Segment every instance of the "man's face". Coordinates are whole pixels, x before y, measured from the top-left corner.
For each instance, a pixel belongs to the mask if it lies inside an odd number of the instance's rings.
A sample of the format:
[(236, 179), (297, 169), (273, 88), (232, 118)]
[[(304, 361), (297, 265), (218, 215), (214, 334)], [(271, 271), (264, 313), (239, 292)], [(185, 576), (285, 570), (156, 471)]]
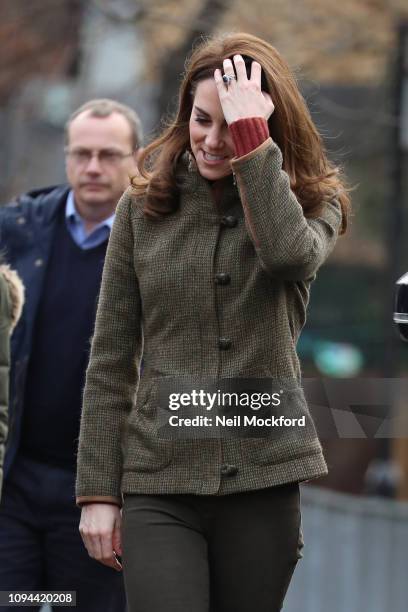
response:
[(124, 116), (116, 112), (106, 117), (92, 117), (89, 111), (84, 111), (73, 120), (69, 127), (66, 161), (66, 171), (68, 180), (73, 190), (75, 199), (79, 212), (85, 207), (100, 207), (105, 209), (110, 208), (113, 213), (117, 203), (124, 190), (129, 186), (129, 177), (137, 174), (136, 155), (132, 150), (131, 128)]

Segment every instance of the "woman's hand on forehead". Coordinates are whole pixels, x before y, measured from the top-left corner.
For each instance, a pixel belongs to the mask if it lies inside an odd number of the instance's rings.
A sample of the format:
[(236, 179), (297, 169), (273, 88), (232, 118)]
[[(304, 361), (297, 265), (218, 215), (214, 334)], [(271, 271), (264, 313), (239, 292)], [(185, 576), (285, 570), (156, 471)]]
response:
[(223, 62), (224, 75), (230, 78), (228, 82), (224, 81), (222, 73), (219, 69), (215, 70), (214, 77), (225, 119), (228, 125), (240, 119), (255, 117), (262, 117), (267, 120), (274, 111), (274, 105), (271, 97), (268, 93), (261, 91), (261, 79), (262, 69), (260, 64), (256, 61), (252, 61), (250, 78), (248, 79), (245, 62), (241, 55), (235, 55), (233, 58), (234, 65), (230, 59), (225, 59)]

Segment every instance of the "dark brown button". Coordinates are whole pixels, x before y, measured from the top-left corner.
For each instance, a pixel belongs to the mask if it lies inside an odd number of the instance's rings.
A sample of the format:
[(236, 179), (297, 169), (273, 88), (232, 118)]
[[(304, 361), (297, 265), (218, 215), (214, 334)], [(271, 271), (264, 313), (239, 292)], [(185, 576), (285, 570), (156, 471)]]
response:
[(235, 476), (238, 472), (238, 468), (234, 465), (227, 464), (223, 464), (221, 467), (221, 475), (227, 477), (231, 477)]
[(219, 348), (222, 350), (229, 350), (231, 347), (232, 343), (230, 339), (225, 337), (220, 337), (218, 343)]
[(215, 283), (219, 285), (227, 285), (230, 283), (231, 279), (231, 278), (230, 274), (226, 273), (219, 273), (215, 275)]
[(238, 220), (235, 216), (230, 215), (222, 217), (221, 222), (221, 224), (229, 228), (232, 228), (236, 226), (238, 221)]

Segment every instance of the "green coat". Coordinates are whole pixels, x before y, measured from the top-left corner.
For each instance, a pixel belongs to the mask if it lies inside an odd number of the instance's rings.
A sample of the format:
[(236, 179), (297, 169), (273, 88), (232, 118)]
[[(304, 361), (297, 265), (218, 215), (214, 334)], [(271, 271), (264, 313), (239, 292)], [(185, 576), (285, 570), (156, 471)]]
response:
[(11, 271), (9, 267), (5, 265), (0, 265), (0, 496), (2, 487), (4, 450), (8, 429), (8, 402), (9, 380), (10, 354), (10, 335), (20, 316), (23, 303), (23, 288), (20, 280), (15, 272)]
[[(342, 218), (338, 202), (327, 203), (319, 219), (307, 219), (289, 186), (279, 148), (269, 139), (257, 149), (231, 162), (236, 182), (229, 177), (219, 182), (216, 198), (209, 184), (184, 158), (179, 166), (180, 204), (178, 211), (157, 222), (144, 217), (129, 189), (120, 200), (108, 247), (85, 391), (78, 456), (77, 501), (113, 501), (121, 504), (121, 493), (184, 493), (220, 495), (315, 478), (328, 472), (300, 385), (300, 368), (295, 346), (305, 321), (310, 285), (317, 271), (334, 246)], [(191, 376), (195, 378), (274, 377), (298, 388), (297, 400), (286, 405), (287, 415), (306, 418), (306, 428), (287, 430), (270, 439), (198, 439), (168, 440), (156, 436), (157, 380), (167, 376)], [(231, 277), (228, 285), (217, 283), (216, 274), (227, 272)], [(141, 355), (146, 364), (139, 382)]]

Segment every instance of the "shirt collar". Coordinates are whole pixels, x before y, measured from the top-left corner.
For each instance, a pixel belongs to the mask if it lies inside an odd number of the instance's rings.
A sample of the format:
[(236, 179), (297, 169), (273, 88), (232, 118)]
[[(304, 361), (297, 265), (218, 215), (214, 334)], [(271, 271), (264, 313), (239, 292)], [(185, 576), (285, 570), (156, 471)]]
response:
[[(65, 214), (66, 218), (69, 222), (83, 225), (84, 221), (80, 214), (78, 212), (75, 204), (74, 193), (71, 189), (68, 194), (66, 203)], [(102, 221), (93, 229), (91, 233), (97, 229), (106, 226), (111, 231), (114, 222), (115, 214), (114, 213), (109, 217)]]

